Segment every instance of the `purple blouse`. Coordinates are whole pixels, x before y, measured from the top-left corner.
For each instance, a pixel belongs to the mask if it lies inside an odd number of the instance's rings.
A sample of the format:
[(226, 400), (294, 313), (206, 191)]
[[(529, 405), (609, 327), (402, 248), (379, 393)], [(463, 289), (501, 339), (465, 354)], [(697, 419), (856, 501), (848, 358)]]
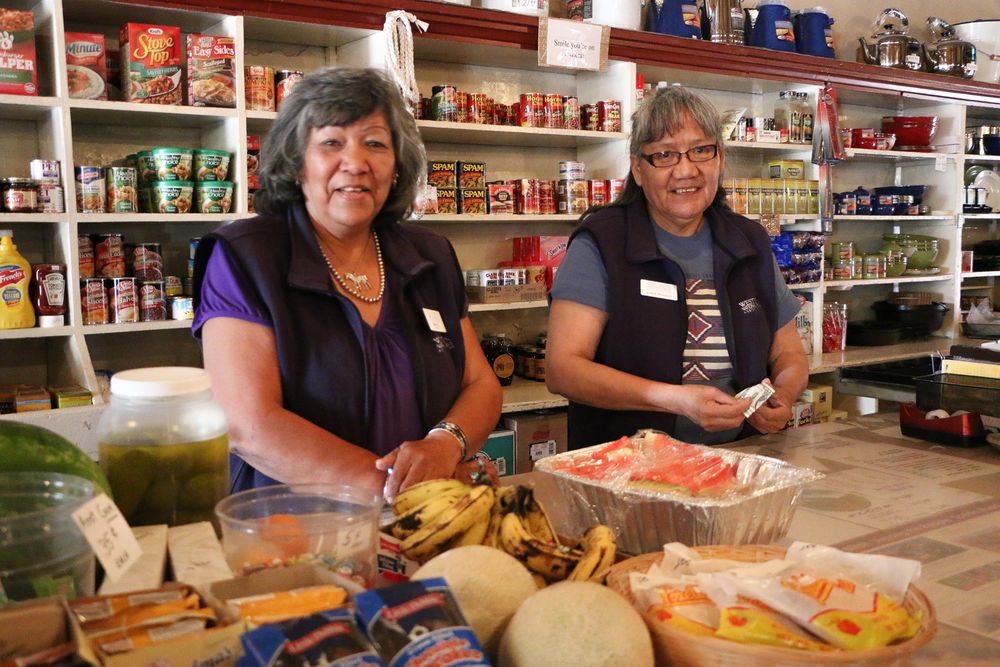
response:
[[(424, 436), (419, 414), (413, 370), (409, 360), (410, 354), (402, 319), (394, 294), (397, 287), (391, 274), (387, 271), (385, 292), (379, 318), (373, 327), (365, 323), (353, 303), (337, 292), (336, 297), (358, 339), (365, 357), (367, 386), (367, 408), (370, 428), (369, 449), (380, 457), (389, 453), (405, 440), (416, 440)], [(229, 317), (272, 328), (271, 321), (254, 296), (245, 289), (237, 278), (230, 257), (223, 244), (216, 244), (207, 263), (201, 289), (201, 300), (192, 324), (193, 334), (200, 339), (203, 323), (214, 317)], [(332, 377), (329, 390), (335, 390), (336, 380)]]

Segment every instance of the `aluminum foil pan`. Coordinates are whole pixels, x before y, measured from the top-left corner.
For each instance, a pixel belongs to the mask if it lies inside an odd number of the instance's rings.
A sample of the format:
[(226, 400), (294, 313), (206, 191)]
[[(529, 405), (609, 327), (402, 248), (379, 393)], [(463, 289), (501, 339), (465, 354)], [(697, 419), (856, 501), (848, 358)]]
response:
[(557, 468), (559, 464), (606, 447), (602, 444), (548, 457), (536, 462), (534, 470), (552, 475), (567, 504), (570, 519), (579, 534), (595, 522), (606, 524), (616, 532), (619, 549), (626, 553), (637, 554), (660, 551), (664, 544), (675, 541), (691, 546), (722, 544), (768, 544), (776, 541), (786, 534), (804, 484), (824, 478), (823, 474), (810, 469), (798, 467), (773, 458), (700, 445), (692, 445), (706, 454), (719, 456), (735, 467), (739, 490), (720, 497), (685, 497), (652, 490), (623, 488), (620, 482), (584, 479)]

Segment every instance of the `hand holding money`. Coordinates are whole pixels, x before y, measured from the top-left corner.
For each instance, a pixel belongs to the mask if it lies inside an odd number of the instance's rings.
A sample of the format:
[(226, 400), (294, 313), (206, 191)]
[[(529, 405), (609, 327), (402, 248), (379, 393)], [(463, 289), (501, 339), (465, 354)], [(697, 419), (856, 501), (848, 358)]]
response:
[(749, 407), (743, 413), (745, 418), (748, 418), (770, 399), (775, 392), (774, 388), (769, 383), (765, 381), (742, 390), (735, 395), (736, 399), (750, 398), (751, 402)]

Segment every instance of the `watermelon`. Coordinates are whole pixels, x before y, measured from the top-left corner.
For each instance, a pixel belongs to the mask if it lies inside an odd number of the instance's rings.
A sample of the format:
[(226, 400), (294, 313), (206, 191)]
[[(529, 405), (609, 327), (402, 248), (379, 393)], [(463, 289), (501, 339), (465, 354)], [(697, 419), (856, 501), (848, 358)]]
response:
[(39, 426), (0, 419), (0, 471), (5, 472), (34, 471), (54, 472), (79, 476), (93, 482), (97, 491), (102, 491), (112, 498), (111, 488), (104, 473), (97, 463), (78, 447), (57, 433)]

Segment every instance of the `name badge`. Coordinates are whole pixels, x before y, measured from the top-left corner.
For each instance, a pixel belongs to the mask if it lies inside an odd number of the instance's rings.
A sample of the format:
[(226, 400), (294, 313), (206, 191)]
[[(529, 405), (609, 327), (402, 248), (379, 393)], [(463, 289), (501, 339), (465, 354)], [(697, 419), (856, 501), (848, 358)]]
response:
[(678, 294), (677, 287), (672, 284), (644, 279), (640, 279), (640, 295), (673, 301), (678, 301)]
[(422, 308), (428, 326), (431, 332), (440, 333), (446, 333), (447, 331), (442, 318), (439, 312), (435, 310), (427, 308)]

